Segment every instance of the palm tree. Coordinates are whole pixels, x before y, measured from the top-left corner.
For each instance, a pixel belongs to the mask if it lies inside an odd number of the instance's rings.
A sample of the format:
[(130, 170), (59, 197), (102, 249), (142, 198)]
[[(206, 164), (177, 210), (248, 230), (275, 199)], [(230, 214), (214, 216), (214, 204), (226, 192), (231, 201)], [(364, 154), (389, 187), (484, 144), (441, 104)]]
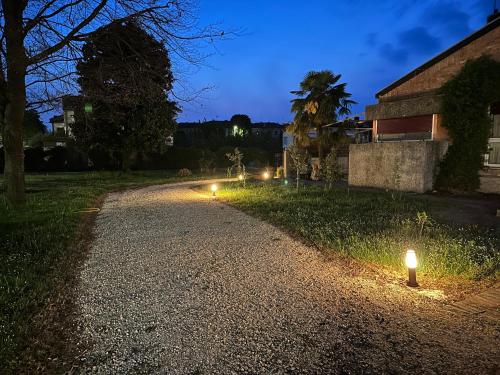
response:
[(292, 100), (292, 106), (291, 110), (295, 115), (293, 124), (290, 126), (290, 130), (303, 144), (306, 136), (312, 128), (316, 130), (317, 138), (318, 155), (321, 163), (323, 156), (323, 126), (336, 121), (339, 116), (350, 114), (350, 106), (357, 103), (349, 99), (352, 95), (345, 91), (346, 83), (337, 84), (341, 77), (328, 70), (318, 72), (312, 71), (308, 73), (300, 84), (300, 90), (290, 92), (298, 97)]

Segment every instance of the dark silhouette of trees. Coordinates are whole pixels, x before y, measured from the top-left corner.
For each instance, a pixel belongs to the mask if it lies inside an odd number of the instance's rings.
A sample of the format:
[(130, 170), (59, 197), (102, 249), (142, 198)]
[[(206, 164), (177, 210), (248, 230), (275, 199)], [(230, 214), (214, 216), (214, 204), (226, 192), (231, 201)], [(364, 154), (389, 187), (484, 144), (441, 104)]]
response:
[(104, 146), (109, 152), (119, 156), (121, 169), (128, 170), (133, 156), (139, 151), (144, 152), (161, 151), (166, 145), (167, 138), (175, 131), (175, 117), (178, 111), (176, 104), (168, 99), (168, 94), (172, 90), (173, 80), (170, 60), (164, 46), (147, 33), (134, 21), (117, 21), (99, 29), (88, 38), (83, 48), (83, 59), (77, 64), (78, 82), (80, 84), (83, 103), (77, 107), (84, 109), (86, 102), (92, 105), (92, 113), (77, 112), (76, 122), (72, 126), (77, 142), (85, 146), (87, 150), (98, 145)]
[(124, 21), (135, 20), (151, 35), (179, 58), (185, 59), (191, 63), (198, 63), (203, 57), (196, 41), (213, 42), (214, 38), (224, 35), (214, 26), (199, 28), (193, 13), (196, 8), (192, 0), (0, 0), (0, 126), (3, 138), (5, 159), (4, 181), (7, 200), (12, 204), (23, 204), (25, 200), (23, 158), (23, 119), (27, 103), (32, 107), (44, 105), (51, 100), (57, 99), (72, 86), (75, 63), (79, 58), (81, 43), (98, 28), (113, 21)]

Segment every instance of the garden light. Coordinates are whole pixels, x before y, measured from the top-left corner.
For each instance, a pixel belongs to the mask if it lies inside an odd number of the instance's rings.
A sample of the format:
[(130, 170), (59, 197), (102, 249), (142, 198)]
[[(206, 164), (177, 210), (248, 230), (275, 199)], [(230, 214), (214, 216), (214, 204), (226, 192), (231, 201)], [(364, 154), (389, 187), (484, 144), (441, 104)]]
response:
[(409, 278), (407, 284), (408, 286), (413, 287), (417, 287), (418, 285), (417, 281), (416, 280), (416, 274), (417, 260), (415, 251), (412, 249), (408, 249), (406, 255), (405, 259), (405, 263), (408, 269), (409, 274)]
[(288, 183), (288, 179), (285, 179), (284, 181), (284, 185), (288, 185), (289, 181)]
[(217, 186), (216, 184), (212, 184), (211, 186), (212, 196), (214, 197), (216, 196)]
[(244, 179), (243, 174), (240, 174), (238, 177), (239, 180), (242, 181)]
[(263, 173), (263, 176), (264, 180), (270, 179), (269, 178), (269, 174), (267, 171)]

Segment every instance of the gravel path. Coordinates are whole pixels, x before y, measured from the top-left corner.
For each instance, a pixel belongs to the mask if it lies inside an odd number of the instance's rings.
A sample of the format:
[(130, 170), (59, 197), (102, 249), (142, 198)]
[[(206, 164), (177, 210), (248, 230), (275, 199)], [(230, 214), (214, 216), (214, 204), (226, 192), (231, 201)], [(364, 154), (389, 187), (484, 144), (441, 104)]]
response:
[(272, 226), (181, 185), (166, 185), (113, 194), (108, 197), (96, 221), (95, 238), (89, 258), (82, 272), (78, 303), (83, 334), (82, 341), (88, 344), (89, 350), (82, 359), (79, 371), (101, 373), (235, 374), (339, 373), (494, 373), (499, 370), (499, 328), (497, 324), (453, 312), (442, 302), (404, 287), (353, 274), (334, 262), (326, 262), (317, 251), (299, 242)]

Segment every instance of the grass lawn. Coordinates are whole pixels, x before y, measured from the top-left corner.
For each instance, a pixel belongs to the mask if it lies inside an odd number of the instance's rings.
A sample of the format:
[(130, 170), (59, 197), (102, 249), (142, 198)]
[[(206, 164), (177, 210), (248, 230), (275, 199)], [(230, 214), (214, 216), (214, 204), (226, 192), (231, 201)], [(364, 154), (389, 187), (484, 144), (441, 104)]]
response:
[(469, 279), (479, 279), (498, 276), (500, 264), (500, 240), (495, 230), (474, 226), (453, 226), (439, 221), (433, 211), (437, 204), (446, 204), (427, 201), (424, 196), (402, 194), (394, 197), (388, 192), (348, 190), (337, 188), (329, 192), (318, 186), (306, 186), (298, 194), (293, 187), (280, 185), (255, 183), (248, 184), (245, 190), (238, 183), (222, 185), (218, 196), (239, 208), (276, 224), (323, 248), (330, 249), (351, 257), (385, 266), (403, 274), (406, 270), (403, 262), (406, 249), (411, 248), (416, 250), (419, 263), (419, 274), (432, 278), (438, 278), (444, 276), (457, 276)]
[(76, 249), (74, 245), (75, 233), (82, 216), (81, 211), (92, 206), (99, 196), (109, 191), (126, 188), (202, 178), (198, 176), (179, 178), (175, 172), (149, 171), (128, 173), (112, 172), (62, 173), (27, 175), (27, 205), (20, 209), (10, 209), (7, 205), (3, 194), (0, 190), (0, 369), (15, 366), (17, 358), (25, 347), (32, 327), (30, 321), (41, 308), (59, 281), (63, 279), (68, 269), (60, 266), (63, 259)]

